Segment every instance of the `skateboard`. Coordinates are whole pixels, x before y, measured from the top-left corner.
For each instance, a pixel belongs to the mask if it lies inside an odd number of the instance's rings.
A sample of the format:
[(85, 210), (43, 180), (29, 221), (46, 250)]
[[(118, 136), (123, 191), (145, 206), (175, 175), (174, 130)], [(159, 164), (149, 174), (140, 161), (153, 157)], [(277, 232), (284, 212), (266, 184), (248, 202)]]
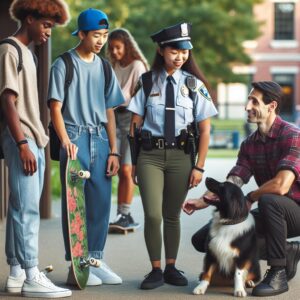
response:
[(68, 223), (69, 236), (71, 257), (73, 274), (77, 285), (80, 289), (85, 289), (89, 275), (89, 266), (100, 267), (100, 262), (93, 258), (89, 258), (88, 251), (87, 231), (84, 190), (84, 180), (90, 178), (90, 172), (82, 170), (80, 162), (77, 160), (72, 160), (68, 157), (66, 169), (66, 187), (67, 201)]
[(127, 228), (121, 226), (110, 224), (109, 227), (109, 233), (120, 233), (126, 235), (130, 232), (134, 232), (141, 226), (138, 224), (133, 224), (133, 225), (129, 227), (125, 227)]

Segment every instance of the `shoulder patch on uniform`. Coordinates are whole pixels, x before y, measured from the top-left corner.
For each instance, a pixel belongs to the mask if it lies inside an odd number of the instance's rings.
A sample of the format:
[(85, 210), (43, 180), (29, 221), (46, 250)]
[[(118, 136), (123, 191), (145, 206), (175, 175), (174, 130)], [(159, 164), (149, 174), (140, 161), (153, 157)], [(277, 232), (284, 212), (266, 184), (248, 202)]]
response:
[(198, 90), (201, 95), (206, 99), (210, 101), (212, 100), (210, 95), (207, 89), (203, 83)]
[(143, 80), (139, 79), (134, 89), (134, 91), (132, 97), (136, 95), (137, 93), (141, 88), (143, 84), (142, 85), (142, 81)]

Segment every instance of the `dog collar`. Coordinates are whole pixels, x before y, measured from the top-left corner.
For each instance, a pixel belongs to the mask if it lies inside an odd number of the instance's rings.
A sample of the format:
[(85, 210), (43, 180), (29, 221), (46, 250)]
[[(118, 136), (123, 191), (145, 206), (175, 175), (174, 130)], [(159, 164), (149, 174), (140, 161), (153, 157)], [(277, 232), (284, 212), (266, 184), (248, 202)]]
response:
[(235, 225), (241, 223), (246, 220), (248, 216), (246, 216), (246, 217), (235, 220), (221, 219), (220, 222), (222, 225)]

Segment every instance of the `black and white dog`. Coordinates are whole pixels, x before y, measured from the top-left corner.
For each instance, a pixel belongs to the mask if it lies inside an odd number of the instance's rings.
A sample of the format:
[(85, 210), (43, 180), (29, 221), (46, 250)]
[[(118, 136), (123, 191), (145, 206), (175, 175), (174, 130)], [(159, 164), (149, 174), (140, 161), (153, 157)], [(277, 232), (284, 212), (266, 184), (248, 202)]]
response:
[(254, 283), (260, 279), (260, 269), (256, 244), (255, 227), (254, 218), (248, 211), (246, 200), (241, 189), (235, 184), (228, 182), (221, 183), (211, 178), (206, 178), (206, 185), (208, 190), (214, 193), (217, 197), (213, 198), (204, 198), (205, 202), (216, 207), (210, 228), (207, 251), (204, 261), (204, 270), (200, 277), (199, 283), (193, 291), (194, 294), (205, 294), (210, 283), (214, 272), (219, 272), (223, 277), (234, 279), (234, 296), (241, 297), (248, 296), (245, 287), (254, 287)]

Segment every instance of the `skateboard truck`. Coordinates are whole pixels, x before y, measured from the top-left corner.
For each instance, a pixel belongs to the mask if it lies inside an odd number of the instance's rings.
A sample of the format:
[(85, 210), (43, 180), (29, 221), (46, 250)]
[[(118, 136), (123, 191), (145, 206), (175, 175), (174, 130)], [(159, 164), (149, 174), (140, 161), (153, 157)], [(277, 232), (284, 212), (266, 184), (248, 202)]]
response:
[(80, 257), (80, 259), (79, 264), (81, 269), (87, 268), (87, 267), (91, 266), (99, 268), (100, 266), (100, 261), (94, 258), (90, 258), (86, 259), (84, 257)]
[(74, 172), (74, 171), (70, 173), (72, 182), (76, 182), (78, 178), (85, 179), (91, 178), (90, 177), (90, 172), (88, 171), (81, 170), (77, 172)]

